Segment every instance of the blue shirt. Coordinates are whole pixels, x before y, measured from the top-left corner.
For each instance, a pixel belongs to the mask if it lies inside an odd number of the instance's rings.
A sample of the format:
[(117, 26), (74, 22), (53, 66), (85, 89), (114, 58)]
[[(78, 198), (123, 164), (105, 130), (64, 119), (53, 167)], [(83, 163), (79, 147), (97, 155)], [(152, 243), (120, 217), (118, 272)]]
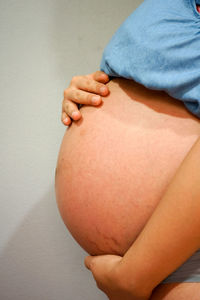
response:
[(110, 76), (132, 79), (150, 89), (159, 90), (163, 90), (173, 97), (184, 102), (185, 107), (194, 115), (200, 118), (200, 15), (196, 8), (196, 4), (200, 4), (200, 0), (145, 0), (125, 21), (116, 32), (111, 39), (104, 51), (101, 63), (100, 69)]

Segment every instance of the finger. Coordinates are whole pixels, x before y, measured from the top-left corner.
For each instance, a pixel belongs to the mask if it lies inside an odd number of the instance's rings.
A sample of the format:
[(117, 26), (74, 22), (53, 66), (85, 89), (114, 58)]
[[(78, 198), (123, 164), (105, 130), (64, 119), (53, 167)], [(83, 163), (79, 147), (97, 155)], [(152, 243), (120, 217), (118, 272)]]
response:
[(93, 257), (91, 256), (87, 256), (84, 261), (84, 263), (87, 269), (91, 270), (92, 260), (93, 262)]
[[(99, 105), (102, 101), (101, 97), (98, 95), (90, 93), (80, 90), (74, 89), (70, 89), (69, 91), (68, 89), (66, 102), (67, 101), (68, 101), (68, 105), (72, 107), (72, 105), (75, 103), (90, 105)], [(70, 102), (73, 104), (71, 105)], [(68, 113), (67, 110), (66, 112)], [(73, 100), (74, 102), (72, 102)], [(67, 99), (70, 99), (68, 100)]]
[[(84, 263), (85, 261), (85, 266), (93, 272), (95, 276), (95, 274), (96, 272), (102, 274), (106, 272), (113, 266), (113, 255), (103, 255), (91, 256), (91, 255), (86, 257)], [(116, 260), (114, 257), (114, 262), (115, 264)], [(118, 262), (118, 257), (117, 260)]]
[(102, 71), (97, 71), (92, 74), (93, 75), (93, 79), (99, 82), (103, 83), (107, 83), (109, 80), (109, 76), (105, 73)]
[(96, 256), (87, 256), (84, 261), (86, 268), (89, 269), (92, 273), (92, 275), (96, 282), (97, 287), (103, 291), (104, 291), (104, 286), (101, 281), (102, 281), (101, 276), (102, 275), (97, 273), (99, 273), (98, 267), (96, 270), (97, 264), (96, 266), (96, 262), (98, 262), (98, 258), (100, 257)]
[(64, 99), (62, 107), (62, 111), (66, 113), (66, 115), (70, 117), (75, 120), (79, 120), (81, 118), (81, 114), (77, 107), (77, 105), (73, 102), (69, 100), (65, 99)]
[(104, 84), (96, 81), (86, 76), (80, 76), (79, 79), (76, 79), (76, 83), (74, 80), (74, 86), (78, 89), (92, 93), (104, 96), (106, 96), (109, 94), (109, 90), (107, 86)]
[(62, 112), (61, 119), (62, 123), (67, 126), (68, 126), (72, 123), (71, 122), (70, 116), (69, 118), (65, 112)]

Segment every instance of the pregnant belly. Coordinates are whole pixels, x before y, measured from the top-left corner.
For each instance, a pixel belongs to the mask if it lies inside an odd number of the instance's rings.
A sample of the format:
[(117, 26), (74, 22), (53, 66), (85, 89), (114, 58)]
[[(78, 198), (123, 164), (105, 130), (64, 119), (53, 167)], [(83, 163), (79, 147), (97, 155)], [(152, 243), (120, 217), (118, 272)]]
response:
[(132, 81), (121, 79), (116, 79), (109, 82), (110, 95), (103, 99), (102, 105), (98, 107), (85, 106), (81, 107), (82, 119), (72, 124), (66, 131), (61, 144), (57, 165), (55, 183), (56, 197), (59, 210), (64, 222), (74, 238), (88, 253), (95, 255), (107, 253), (123, 255), (134, 241), (145, 225), (164, 193), (180, 164), (200, 134), (200, 121), (185, 110), (182, 102), (171, 98), (163, 92), (149, 90)]

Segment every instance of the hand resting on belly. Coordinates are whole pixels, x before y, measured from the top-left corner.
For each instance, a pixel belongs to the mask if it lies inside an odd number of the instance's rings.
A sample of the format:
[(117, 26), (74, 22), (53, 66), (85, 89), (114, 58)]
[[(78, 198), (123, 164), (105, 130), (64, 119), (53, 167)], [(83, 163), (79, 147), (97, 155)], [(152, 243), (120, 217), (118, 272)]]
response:
[(98, 107), (85, 106), (81, 107), (82, 119), (73, 123), (66, 131), (62, 141), (58, 157), (55, 180), (56, 197), (59, 210), (63, 220), (68, 229), (79, 244), (91, 255), (108, 254), (116, 254), (123, 255), (135, 240), (151, 215), (180, 164), (200, 134), (200, 121), (185, 109), (183, 103), (170, 97), (163, 92), (149, 90), (133, 81), (119, 78), (109, 82), (110, 95), (103, 99), (102, 105)]

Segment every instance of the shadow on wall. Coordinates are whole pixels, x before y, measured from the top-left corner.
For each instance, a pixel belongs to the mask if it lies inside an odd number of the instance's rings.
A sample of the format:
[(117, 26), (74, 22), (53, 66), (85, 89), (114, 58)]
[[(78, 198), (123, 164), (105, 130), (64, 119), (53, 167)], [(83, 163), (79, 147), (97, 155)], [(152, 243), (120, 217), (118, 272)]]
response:
[(7, 300), (22, 300), (20, 299), (39, 300), (69, 300), (74, 299), (79, 300), (93, 300), (95, 295), (95, 299), (106, 299), (105, 295), (100, 291), (98, 291), (91, 275), (84, 265), (84, 258), (87, 254), (76, 242), (71, 236), (63, 224), (57, 209), (53, 187), (46, 195), (29, 213), (13, 235), (5, 248), (2, 252), (0, 259), (1, 272), (0, 279), (0, 299)]

